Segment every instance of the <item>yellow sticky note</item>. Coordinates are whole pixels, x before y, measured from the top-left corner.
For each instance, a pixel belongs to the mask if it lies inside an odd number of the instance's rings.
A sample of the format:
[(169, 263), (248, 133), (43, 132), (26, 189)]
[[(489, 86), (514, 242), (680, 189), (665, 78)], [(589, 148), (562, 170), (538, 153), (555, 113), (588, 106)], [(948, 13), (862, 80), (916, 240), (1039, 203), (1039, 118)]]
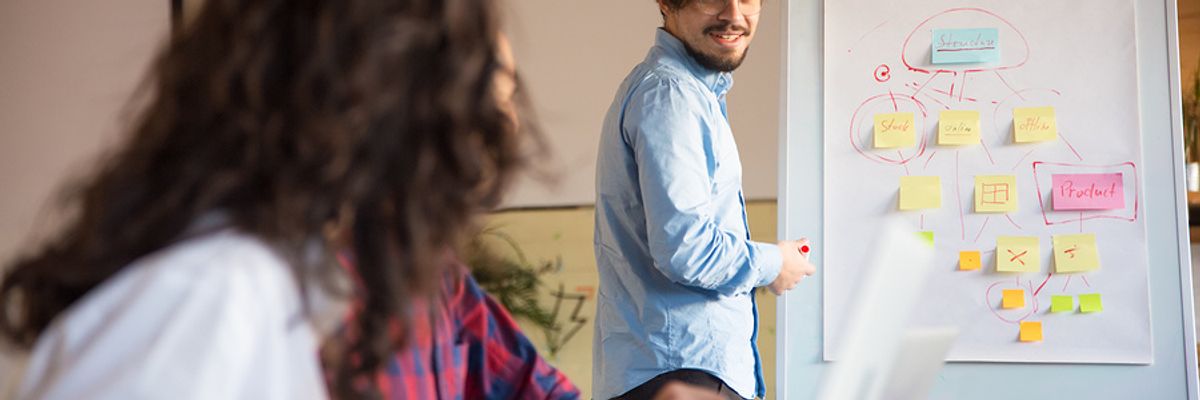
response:
[(975, 211), (979, 213), (1014, 212), (1018, 210), (1016, 177), (1012, 175), (1000, 175), (986, 176), (975, 176)]
[(1020, 333), (1019, 337), (1021, 342), (1039, 342), (1043, 340), (1043, 335), (1042, 322), (1038, 321), (1022, 321), (1020, 324)]
[(1002, 308), (1007, 309), (1017, 309), (1024, 308), (1025, 304), (1025, 297), (1024, 290), (1020, 289), (1007, 289), (1002, 291)]
[(1040, 246), (1038, 237), (1012, 236), (999, 236), (997, 240), (997, 271), (1006, 272), (1040, 272)]
[(1054, 256), (1056, 271), (1060, 273), (1090, 271), (1098, 269), (1100, 265), (1097, 252), (1095, 234), (1067, 234), (1065, 235), (1053, 235), (1052, 239), (1054, 251)]
[(916, 145), (916, 130), (913, 112), (897, 112), (899, 113), (877, 114), (874, 117), (874, 148), (893, 148), (910, 147)]
[(939, 117), (938, 144), (943, 145), (968, 145), (980, 143), (980, 115), (978, 111), (961, 111), (948, 110), (940, 112)]
[(981, 253), (978, 251), (960, 251), (959, 265), (959, 269), (964, 271), (971, 270), (977, 270), (981, 268)]
[(899, 209), (904, 210), (933, 209), (941, 208), (941, 192), (940, 177), (936, 176), (904, 176), (900, 177)]
[(1103, 310), (1100, 294), (1079, 294), (1080, 306), (1080, 311), (1084, 313), (1092, 313), (1099, 312)]
[(1021, 143), (1057, 140), (1057, 127), (1055, 111), (1053, 107), (1033, 107), (1029, 108), (1013, 108), (1014, 135), (1014, 142)]

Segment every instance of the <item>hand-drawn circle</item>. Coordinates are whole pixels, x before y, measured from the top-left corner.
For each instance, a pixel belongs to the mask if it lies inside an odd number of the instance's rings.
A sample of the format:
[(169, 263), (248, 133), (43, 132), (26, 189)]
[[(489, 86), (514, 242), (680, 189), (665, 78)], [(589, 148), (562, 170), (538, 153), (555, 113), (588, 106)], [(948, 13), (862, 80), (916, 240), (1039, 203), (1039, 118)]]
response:
[[(923, 155), (927, 147), (928, 138), (926, 126), (928, 115), (925, 105), (914, 97), (906, 95), (896, 95), (889, 92), (871, 97), (862, 102), (854, 112), (850, 125), (849, 136), (851, 144), (857, 153), (870, 160), (885, 164), (903, 165), (914, 159)], [(863, 123), (860, 119), (866, 119), (867, 133), (868, 138), (874, 127), (873, 113), (865, 112), (874, 102), (886, 105), (888, 109), (900, 110), (900, 104), (910, 105), (914, 107), (914, 121), (917, 128), (918, 144), (916, 151), (910, 155), (905, 155), (903, 150), (885, 149), (888, 151), (897, 150), (896, 156), (886, 156), (881, 154), (879, 150), (875, 150), (869, 147), (869, 140), (860, 140), (859, 136)]]
[(1027, 284), (1026, 291), (1031, 299), (1028, 311), (1015, 320), (1011, 320), (1003, 316), (997, 308), (992, 306), (994, 304), (992, 299), (991, 293), (996, 286), (1010, 281), (1006, 280), (994, 282), (993, 284), (989, 285), (985, 294), (985, 303), (993, 314), (1003, 322), (1015, 324), (1020, 322), (1032, 315), (1038, 310), (1038, 304), (1037, 297), (1032, 295), (1033, 291), (1032, 284)]
[[(916, 26), (906, 37), (902, 46), (901, 60), (905, 67), (914, 72), (927, 73), (954, 73), (961, 71), (968, 73), (987, 71), (997, 71), (1017, 68), (1022, 66), (1028, 61), (1030, 52), (1028, 41), (1020, 30), (1007, 20), (990, 11), (978, 8), (952, 8), (929, 17)], [(1000, 29), (1001, 39), (1009, 29), (1019, 39), (1019, 43), (1022, 47), (1016, 62), (998, 66), (981, 66), (976, 64), (954, 65), (939, 65), (927, 67), (915, 66), (921, 58), (929, 56), (927, 51), (931, 51), (931, 41), (918, 42), (912, 49), (914, 54), (910, 55), (909, 45), (915, 34), (932, 33), (934, 27), (955, 26), (962, 24), (949, 21), (938, 17), (949, 17), (946, 19), (955, 19), (961, 16), (963, 21), (969, 21), (972, 26), (980, 26), (993, 25)]]
[(886, 82), (891, 78), (890, 68), (885, 64), (880, 64), (874, 71), (874, 78), (876, 81), (881, 83)]

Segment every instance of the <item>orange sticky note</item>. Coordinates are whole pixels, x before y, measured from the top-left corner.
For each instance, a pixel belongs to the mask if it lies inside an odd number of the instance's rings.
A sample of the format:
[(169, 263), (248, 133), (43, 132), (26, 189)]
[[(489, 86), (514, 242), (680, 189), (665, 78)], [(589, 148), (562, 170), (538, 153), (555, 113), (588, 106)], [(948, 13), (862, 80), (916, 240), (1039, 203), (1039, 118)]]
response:
[(1042, 322), (1038, 321), (1024, 321), (1020, 323), (1020, 342), (1039, 342), (1043, 340), (1043, 331)]
[(964, 271), (971, 270), (977, 270), (981, 268), (981, 255), (980, 251), (960, 251), (959, 265), (959, 269)]
[(1024, 308), (1025, 304), (1025, 297), (1024, 290), (1020, 289), (1007, 289), (1002, 291), (1002, 308), (1007, 309), (1017, 309)]

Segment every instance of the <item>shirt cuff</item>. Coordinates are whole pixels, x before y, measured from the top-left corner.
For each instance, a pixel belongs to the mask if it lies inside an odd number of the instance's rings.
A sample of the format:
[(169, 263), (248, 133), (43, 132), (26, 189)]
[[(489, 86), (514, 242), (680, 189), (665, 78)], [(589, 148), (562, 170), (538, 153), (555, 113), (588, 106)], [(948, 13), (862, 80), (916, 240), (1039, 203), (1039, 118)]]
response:
[(774, 244), (752, 242), (751, 244), (754, 250), (753, 266), (758, 271), (759, 277), (756, 287), (766, 286), (772, 283), (778, 276), (782, 267), (782, 255), (778, 246)]

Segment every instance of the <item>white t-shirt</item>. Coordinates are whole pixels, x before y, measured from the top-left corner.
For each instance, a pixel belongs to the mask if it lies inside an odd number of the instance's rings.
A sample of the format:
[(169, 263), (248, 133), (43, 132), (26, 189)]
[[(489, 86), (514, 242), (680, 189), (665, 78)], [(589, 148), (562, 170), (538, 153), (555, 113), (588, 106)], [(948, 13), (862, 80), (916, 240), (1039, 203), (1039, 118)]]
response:
[[(35, 345), (18, 392), (18, 399), (323, 399), (328, 397), (319, 363), (318, 345), (343, 308), (314, 294), (314, 317), (305, 314), (295, 274), (285, 261), (258, 238), (229, 228), (184, 241), (138, 260), (81, 298), (47, 328)], [(321, 292), (314, 284), (309, 293)]]

